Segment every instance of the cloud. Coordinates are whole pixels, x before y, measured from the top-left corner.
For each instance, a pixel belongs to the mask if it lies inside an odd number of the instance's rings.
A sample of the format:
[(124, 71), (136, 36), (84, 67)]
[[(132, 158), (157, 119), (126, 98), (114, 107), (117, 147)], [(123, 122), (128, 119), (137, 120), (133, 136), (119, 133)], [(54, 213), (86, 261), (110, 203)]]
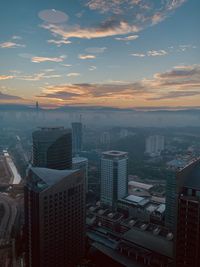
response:
[(110, 1), (104, 0), (89, 0), (86, 5), (87, 6), (92, 10), (98, 11), (101, 13), (112, 13), (116, 15), (121, 15), (125, 13), (125, 11), (129, 11), (134, 8), (139, 7), (144, 9), (149, 7), (147, 3), (147, 1), (135, 0), (122, 0), (124, 1), (116, 0), (108, 0)]
[(8, 100), (18, 100), (23, 99), (21, 97), (7, 94), (5, 94), (1, 92), (0, 93), (0, 101), (3, 100), (3, 101)]
[(15, 35), (11, 37), (13, 38), (11, 39), (16, 40), (21, 40), (22, 38), (22, 37)]
[(91, 71), (93, 71), (97, 69), (97, 67), (95, 66), (90, 66), (89, 69)]
[(60, 11), (50, 10), (44, 10), (39, 13), (39, 16), (44, 22), (41, 27), (51, 32), (54, 37), (59, 37), (64, 40), (75, 38), (89, 39), (110, 37), (120, 35), (130, 35), (126, 37), (117, 37), (118, 40), (127, 41), (133, 40), (137, 37), (134, 34), (150, 26), (157, 24), (167, 18), (172, 12), (183, 4), (187, 0), (164, 0), (160, 1), (148, 0), (126, 0), (122, 1), (116, 0), (88, 0), (85, 5), (89, 10), (89, 12), (97, 13), (99, 24), (91, 26), (90, 21), (83, 27), (83, 26), (64, 23), (68, 20), (68, 15)]
[(147, 56), (164, 56), (168, 54), (165, 50), (152, 50), (147, 52)]
[(55, 74), (51, 74), (47, 75), (48, 72), (52, 72), (54, 70), (43, 70), (46, 72), (42, 73), (36, 73), (32, 75), (30, 75), (18, 76), (17, 79), (27, 81), (39, 81), (45, 79), (60, 78), (61, 76), (62, 75)]
[(43, 10), (38, 13), (38, 16), (44, 21), (50, 23), (62, 23), (68, 20), (68, 15), (63, 12), (58, 10), (52, 9), (48, 9), (50, 10)]
[(137, 32), (141, 29), (140, 28), (134, 25), (130, 25), (125, 21), (110, 20), (102, 23), (99, 27), (89, 28), (82, 28), (78, 25), (73, 27), (64, 26), (60, 26), (52, 24), (45, 24), (41, 25), (42, 28), (48, 30), (52, 33), (53, 36), (59, 36), (66, 40), (66, 39), (75, 38), (91, 39), (96, 38), (100, 38), (118, 35), (127, 34), (133, 32)]
[(76, 77), (82, 75), (79, 73), (73, 72), (75, 73), (69, 73), (68, 72), (67, 77)]
[(107, 48), (105, 47), (90, 47), (85, 49), (86, 52), (94, 54), (103, 53), (105, 52)]
[[(104, 100), (117, 101), (120, 103), (121, 99), (129, 100), (138, 99), (145, 101), (152, 101), (185, 97), (200, 95), (200, 65), (190, 65), (184, 66), (175, 66), (172, 70), (161, 73), (155, 73), (152, 79), (145, 79), (135, 82), (113, 81), (105, 83), (89, 83), (67, 84), (53, 85), (44, 87), (42, 97), (46, 96), (60, 100), (66, 100), (66, 94), (72, 94), (70, 97), (70, 102), (75, 104), (80, 102), (84, 103), (99, 103)], [(61, 98), (63, 94), (65, 98)]]
[(185, 97), (196, 96), (200, 95), (200, 91), (198, 90), (199, 91), (195, 90), (197, 91), (172, 91), (167, 93), (160, 96), (147, 98), (147, 100), (160, 100), (171, 99)]
[(57, 47), (61, 47), (63, 45), (70, 44), (71, 42), (71, 41), (62, 39), (60, 40), (55, 40), (51, 39), (46, 41), (48, 42), (48, 43), (57, 45)]
[(85, 55), (81, 54), (77, 57), (80, 57), (78, 58), (83, 60), (88, 59), (94, 59), (97, 57), (95, 55), (91, 55), (87, 54), (88, 55), (84, 54)]
[(124, 37), (119, 37), (115, 38), (116, 40), (123, 41), (130, 41), (135, 40), (140, 36), (136, 35), (132, 35)]
[(71, 67), (73, 65), (69, 64), (59, 64), (65, 67)]
[(75, 97), (80, 96), (79, 94), (75, 93), (68, 92), (64, 91), (59, 91), (53, 94), (49, 93), (47, 93), (43, 95), (39, 95), (36, 97), (44, 98), (48, 98), (64, 100), (74, 99)]
[(131, 55), (135, 57), (143, 57), (147, 56), (151, 57), (160, 56), (164, 56), (168, 54), (168, 52), (164, 50), (152, 50), (148, 51), (144, 53), (132, 53)]
[(133, 55), (131, 56), (138, 57), (145, 57), (146, 55), (142, 53), (134, 53), (130, 55)]
[(0, 48), (12, 48), (25, 47), (25, 45), (23, 44), (19, 44), (15, 42), (7, 41), (9, 42), (6, 42), (0, 43)]
[(31, 58), (31, 61), (34, 63), (51, 62), (63, 62), (66, 57), (66, 56), (63, 55), (59, 57), (45, 57), (35, 56)]
[(11, 75), (0, 75), (0, 81), (3, 80), (13, 79), (15, 77)]

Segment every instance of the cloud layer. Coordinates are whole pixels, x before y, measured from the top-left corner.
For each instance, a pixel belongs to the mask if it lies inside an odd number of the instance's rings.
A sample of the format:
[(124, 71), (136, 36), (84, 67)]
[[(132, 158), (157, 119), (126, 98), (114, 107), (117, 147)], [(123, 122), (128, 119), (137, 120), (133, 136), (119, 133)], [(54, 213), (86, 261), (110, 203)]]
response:
[(65, 84), (43, 87), (43, 93), (39, 97), (47, 98), (75, 104), (81, 101), (87, 103), (97, 102), (102, 100), (119, 101), (123, 99), (131, 100), (136, 99), (142, 99), (146, 101), (181, 98), (197, 95), (200, 95), (200, 65), (191, 65), (183, 66), (175, 66), (173, 69), (167, 72), (155, 74), (152, 79), (145, 79), (136, 82), (130, 83), (119, 81), (109, 83), (97, 84), (82, 83), (76, 84)]
[(110, 37), (118, 35), (130, 35), (125, 37), (117, 37), (117, 40), (128, 41), (136, 39), (138, 36), (134, 34), (149, 26), (154, 25), (162, 21), (166, 18), (177, 8), (183, 4), (187, 0), (164, 0), (160, 1), (148, 0), (126, 0), (122, 1), (116, 0), (88, 0), (85, 6), (92, 12), (97, 12), (100, 23), (95, 26), (89, 24), (85, 26), (75, 25), (68, 23), (60, 23), (68, 20), (67, 14), (58, 14), (59, 11), (51, 10), (44, 10), (39, 13), (39, 17), (45, 22), (41, 26), (42, 28), (47, 30), (55, 37), (60, 38), (59, 40), (65, 41), (72, 38), (80, 38), (84, 39), (101, 38)]

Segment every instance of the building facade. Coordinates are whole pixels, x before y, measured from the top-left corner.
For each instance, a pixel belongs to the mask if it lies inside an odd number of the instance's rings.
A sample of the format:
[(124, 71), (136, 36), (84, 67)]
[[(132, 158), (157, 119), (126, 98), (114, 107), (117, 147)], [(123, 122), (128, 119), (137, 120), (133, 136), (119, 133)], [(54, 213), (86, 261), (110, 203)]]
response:
[(116, 205), (118, 200), (124, 197), (128, 194), (128, 177), (127, 173), (128, 161), (128, 156), (127, 152), (115, 151), (109, 151), (102, 153), (101, 164), (101, 204), (110, 206), (114, 208)]
[(87, 194), (88, 190), (88, 159), (83, 157), (73, 157), (72, 160), (72, 168), (73, 170), (78, 169), (83, 169), (83, 170), (85, 174), (85, 189)]
[(65, 129), (62, 127), (52, 127), (50, 128), (44, 127), (32, 133), (33, 145), (33, 156), (32, 154), (33, 160), (33, 166), (37, 167), (41, 167), (55, 169), (72, 169), (72, 135), (70, 129)]
[(80, 122), (73, 122), (72, 125), (72, 146), (73, 154), (74, 156), (79, 155), (82, 149), (82, 123)]
[(178, 205), (177, 219), (176, 252), (176, 267), (196, 267), (200, 266), (200, 160), (197, 160), (190, 165), (183, 169), (180, 174), (183, 178), (184, 182), (179, 192), (177, 205)]
[(47, 267), (75, 266), (84, 255), (85, 225), (85, 189), (84, 172), (81, 170), (57, 170), (33, 167), (28, 170), (28, 176), (26, 180), (24, 201), (25, 209), (25, 225), (26, 247), (26, 266), (31, 267), (40, 267), (49, 266)]

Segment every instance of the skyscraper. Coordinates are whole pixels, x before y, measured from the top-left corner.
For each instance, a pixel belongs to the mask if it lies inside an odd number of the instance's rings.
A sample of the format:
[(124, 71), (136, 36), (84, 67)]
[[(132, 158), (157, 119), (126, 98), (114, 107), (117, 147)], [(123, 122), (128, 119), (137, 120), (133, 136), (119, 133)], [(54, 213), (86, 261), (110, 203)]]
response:
[(200, 267), (200, 158), (198, 160), (185, 167), (180, 173), (183, 182), (179, 191), (177, 204), (178, 206), (177, 231), (176, 242), (176, 267)]
[(83, 157), (73, 157), (72, 160), (72, 169), (83, 169), (85, 173), (85, 184), (86, 194), (88, 191), (88, 159)]
[(117, 200), (126, 196), (128, 192), (128, 181), (127, 170), (128, 156), (127, 152), (115, 151), (108, 151), (103, 153), (102, 152), (101, 165), (101, 202), (102, 204), (110, 206), (114, 208)]
[(84, 254), (85, 213), (85, 189), (84, 172), (81, 170), (57, 170), (33, 167), (28, 170), (28, 175), (25, 186), (25, 195), (24, 199), (25, 207), (25, 222), (26, 244), (26, 266), (31, 267), (42, 267), (46, 266), (50, 267), (75, 266), (76, 264)]
[(42, 167), (54, 169), (71, 169), (72, 165), (72, 137), (70, 129), (64, 129), (64, 127), (44, 127), (32, 133), (33, 143), (33, 166), (38, 167)]
[(82, 149), (82, 123), (80, 122), (73, 122), (72, 125), (72, 148), (73, 154), (74, 156), (79, 155)]
[(177, 212), (177, 208), (178, 198), (184, 184), (184, 183), (188, 178), (190, 174), (190, 169), (196, 161), (194, 160), (189, 163), (184, 167), (175, 169), (170, 171), (172, 172), (168, 174), (166, 188), (166, 204), (165, 219), (165, 223), (167, 227), (171, 229), (171, 231), (176, 232), (177, 220), (177, 215), (176, 217)]

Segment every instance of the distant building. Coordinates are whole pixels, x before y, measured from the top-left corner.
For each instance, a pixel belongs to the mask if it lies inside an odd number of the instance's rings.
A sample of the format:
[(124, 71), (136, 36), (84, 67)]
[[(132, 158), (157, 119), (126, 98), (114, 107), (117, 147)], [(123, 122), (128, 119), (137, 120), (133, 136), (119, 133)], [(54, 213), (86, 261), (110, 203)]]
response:
[(155, 156), (160, 156), (161, 152), (163, 151), (165, 146), (164, 143), (164, 136), (156, 135), (152, 136), (148, 136), (150, 137), (146, 138), (145, 151), (145, 153), (149, 155), (150, 156), (154, 157)]
[(110, 133), (108, 132), (103, 132), (101, 136), (100, 137), (100, 143), (103, 145), (108, 145), (109, 147), (111, 140)]
[(38, 167), (42, 167), (54, 169), (71, 169), (72, 165), (72, 135), (70, 129), (64, 129), (64, 127), (41, 127), (40, 129), (32, 133), (33, 143), (33, 166)]
[(178, 193), (178, 198), (177, 202), (178, 210), (177, 226), (176, 247), (176, 267), (190, 267), (188, 266), (196, 267), (200, 267), (200, 159), (183, 168), (185, 169), (179, 172), (180, 181), (181, 179), (180, 189)]
[(57, 170), (33, 167), (28, 170), (28, 176), (26, 180), (25, 187), (24, 203), (25, 207), (26, 260), (26, 267), (42, 267), (46, 266), (50, 267), (61, 266), (67, 266), (74, 267), (84, 255), (85, 225), (85, 189), (84, 172), (81, 170), (76, 171), (72, 170)]
[(108, 151), (102, 153), (101, 162), (101, 202), (102, 204), (110, 206), (114, 208), (116, 205), (116, 201), (124, 197), (128, 194), (128, 177), (127, 173), (128, 161), (128, 154), (127, 152), (115, 151)]
[(73, 157), (72, 160), (72, 169), (83, 169), (85, 174), (85, 184), (86, 194), (88, 191), (88, 159), (83, 157)]
[(72, 125), (72, 148), (73, 154), (74, 156), (79, 155), (82, 149), (82, 123), (80, 122), (73, 122)]

